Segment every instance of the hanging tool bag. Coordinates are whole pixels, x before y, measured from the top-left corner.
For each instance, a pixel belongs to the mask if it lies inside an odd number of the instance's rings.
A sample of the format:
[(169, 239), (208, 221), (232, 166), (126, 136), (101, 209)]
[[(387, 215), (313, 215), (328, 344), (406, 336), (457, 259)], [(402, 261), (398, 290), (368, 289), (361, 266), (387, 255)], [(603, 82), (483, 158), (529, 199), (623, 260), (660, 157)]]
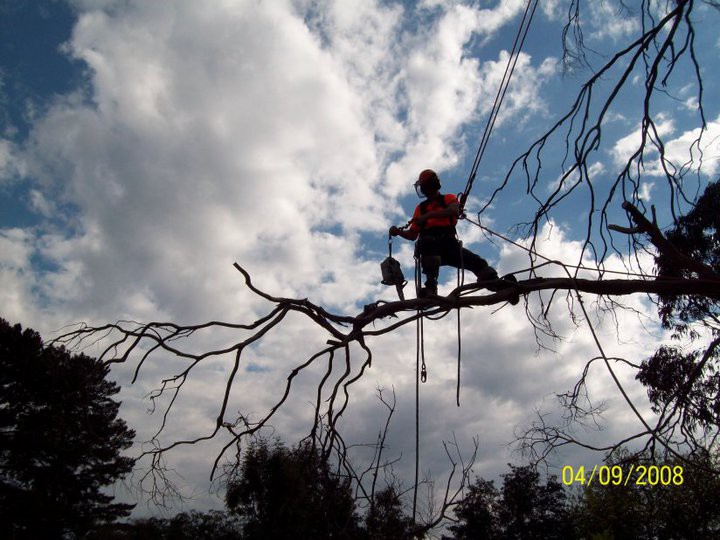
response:
[(404, 286), (407, 282), (405, 279), (400, 263), (391, 256), (389, 256), (381, 262), (382, 284), (393, 286), (399, 285)]
[(388, 247), (389, 253), (388, 257), (383, 260), (380, 265), (382, 278), (382, 284), (396, 287), (400, 301), (404, 300), (403, 288), (407, 284), (400, 263), (392, 257), (392, 238), (389, 234), (388, 239)]

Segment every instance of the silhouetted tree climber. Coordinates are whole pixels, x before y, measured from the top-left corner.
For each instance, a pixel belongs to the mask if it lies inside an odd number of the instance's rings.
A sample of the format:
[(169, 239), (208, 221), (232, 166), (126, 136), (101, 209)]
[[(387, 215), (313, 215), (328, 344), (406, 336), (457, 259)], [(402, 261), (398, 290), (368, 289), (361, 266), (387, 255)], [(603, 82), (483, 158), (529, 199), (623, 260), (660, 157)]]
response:
[[(463, 247), (457, 236), (456, 224), (460, 214), (460, 207), (457, 197), (452, 194), (444, 194), (440, 192), (441, 184), (438, 176), (433, 170), (427, 169), (421, 172), (414, 186), (418, 196), (427, 198), (417, 206), (407, 229), (393, 226), (389, 230), (390, 236), (400, 236), (408, 240), (416, 240), (415, 255), (420, 260), (422, 271), (426, 276), (425, 287), (420, 290), (420, 296), (437, 296), (437, 284), (440, 267), (444, 265), (467, 269), (474, 273), (478, 282), (490, 281), (494, 282), (498, 280), (498, 274), (483, 258)], [(498, 291), (513, 286), (508, 284), (498, 283), (489, 283), (487, 288), (492, 291)], [(516, 278), (511, 274), (502, 279), (516, 284)], [(519, 295), (511, 298), (510, 303), (516, 305), (519, 301)]]

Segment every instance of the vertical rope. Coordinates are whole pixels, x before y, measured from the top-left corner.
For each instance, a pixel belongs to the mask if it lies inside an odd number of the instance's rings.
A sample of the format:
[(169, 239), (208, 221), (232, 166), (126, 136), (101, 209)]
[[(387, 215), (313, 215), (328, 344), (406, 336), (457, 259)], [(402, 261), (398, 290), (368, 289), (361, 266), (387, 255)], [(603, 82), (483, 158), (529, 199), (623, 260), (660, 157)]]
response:
[(419, 479), (419, 446), (420, 416), (419, 412), (420, 404), (419, 396), (420, 388), (420, 360), (421, 327), (421, 323), (418, 322), (417, 329), (417, 334), (418, 344), (416, 358), (416, 376), (415, 423), (415, 478), (413, 496), (412, 524), (416, 524), (417, 499)]
[(471, 169), (465, 189), (460, 199), (461, 210), (464, 210), (464, 205), (472, 188), (478, 169), (488, 143), (493, 128), (503, 101), (530, 27), (534, 15), (538, 4), (538, 0), (528, 0), (510, 55), (489, 116)]
[[(461, 369), (462, 344), (461, 337), (461, 309), (458, 304), (457, 311), (457, 338), (458, 342), (457, 363), (457, 377), (456, 400), (457, 407), (460, 407)], [(463, 246), (462, 241), (458, 240), (460, 252), (460, 267), (458, 270), (458, 288), (464, 285), (464, 269)]]
[[(419, 411), (420, 403), (419, 398), (421, 371), (421, 356), (423, 356), (423, 367), (424, 367), (423, 332), (421, 310), (418, 308), (418, 316), (416, 324), (416, 365), (415, 428), (415, 478), (413, 496), (412, 523), (416, 523), (417, 498), (419, 478), (419, 443), (420, 421)], [(419, 293), (421, 284), (421, 271), (419, 258), (416, 257), (415, 275), (416, 293)]]
[(458, 342), (457, 365), (457, 378), (456, 399), (456, 403), (459, 408), (460, 406), (460, 399), (461, 377), (461, 360), (462, 352), (461, 329), (461, 323), (460, 306), (457, 309), (457, 332)]

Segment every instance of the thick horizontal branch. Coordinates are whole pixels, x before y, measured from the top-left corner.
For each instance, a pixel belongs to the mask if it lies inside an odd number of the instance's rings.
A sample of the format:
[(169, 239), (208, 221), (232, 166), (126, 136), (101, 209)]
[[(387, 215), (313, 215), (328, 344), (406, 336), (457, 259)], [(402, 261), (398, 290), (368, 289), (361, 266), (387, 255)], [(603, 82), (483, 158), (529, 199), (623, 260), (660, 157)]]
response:
[(349, 336), (354, 336), (367, 325), (378, 319), (394, 316), (404, 311), (425, 310), (433, 308), (448, 309), (467, 307), (494, 305), (508, 300), (517, 292), (523, 295), (534, 291), (551, 290), (576, 290), (580, 292), (606, 296), (620, 296), (640, 293), (647, 294), (674, 295), (700, 295), (720, 300), (720, 280), (712, 279), (684, 279), (680, 278), (648, 280), (616, 279), (612, 280), (598, 280), (558, 277), (556, 278), (539, 278), (517, 282), (517, 286), (494, 293), (485, 295), (464, 294), (479, 288), (478, 284), (468, 284), (454, 290), (449, 295), (429, 298), (420, 298), (370, 305), (360, 314), (356, 316), (353, 331)]
[(643, 293), (669, 295), (699, 295), (720, 299), (720, 279), (657, 279), (653, 280), (629, 279), (598, 280), (563, 278), (541, 278), (521, 282), (519, 287), (521, 291), (548, 290), (546, 289), (574, 290), (601, 295), (625, 295), (637, 293)]

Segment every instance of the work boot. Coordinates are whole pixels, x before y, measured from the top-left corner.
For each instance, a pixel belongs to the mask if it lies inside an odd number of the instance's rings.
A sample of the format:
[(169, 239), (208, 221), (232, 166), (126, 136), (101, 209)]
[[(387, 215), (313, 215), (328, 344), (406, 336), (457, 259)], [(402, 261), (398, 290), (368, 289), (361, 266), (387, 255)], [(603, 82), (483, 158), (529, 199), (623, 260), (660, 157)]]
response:
[[(496, 282), (499, 278), (499, 277), (495, 269), (489, 266), (488, 266), (476, 273), (476, 279), (478, 283), (487, 282)], [(494, 284), (489, 284), (484, 287), (492, 292), (497, 292), (503, 289), (504, 287)]]
[[(515, 291), (508, 301), (512, 305), (518, 305), (520, 297), (519, 292)], [(511, 283), (516, 284), (518, 283), (516, 278), (512, 273), (503, 277), (503, 281)], [(516, 288), (512, 285), (508, 285), (502, 288)]]
[[(493, 292), (497, 292), (514, 287), (509, 283), (517, 283), (517, 280), (514, 275), (510, 274), (501, 279), (507, 283), (497, 283), (489, 284), (485, 288)], [(499, 277), (495, 269), (488, 266), (476, 274), (477, 278), (477, 282), (491, 281), (498, 282)], [(519, 294), (515, 293), (509, 300), (510, 305), (517, 305), (519, 302)]]
[(476, 274), (477, 282), (489, 281), (493, 281), (498, 279), (498, 275), (495, 269), (489, 266), (487, 266)]
[(437, 296), (437, 282), (428, 280), (425, 285), (425, 287), (421, 287), (418, 294), (418, 298), (426, 298), (434, 296)]

